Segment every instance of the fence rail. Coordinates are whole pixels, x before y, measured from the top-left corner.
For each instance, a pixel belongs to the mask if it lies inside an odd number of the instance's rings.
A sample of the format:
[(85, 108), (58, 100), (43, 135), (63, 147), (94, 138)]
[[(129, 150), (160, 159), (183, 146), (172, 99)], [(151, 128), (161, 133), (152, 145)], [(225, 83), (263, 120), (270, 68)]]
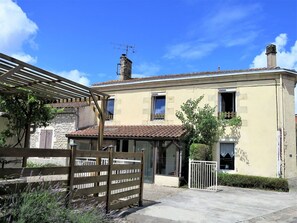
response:
[(215, 161), (207, 161), (189, 160), (189, 180), (188, 187), (191, 189), (196, 189), (212, 191), (217, 191), (217, 162)]
[(52, 157), (63, 157), (68, 158), (69, 163), (67, 166), (59, 167), (13, 168), (4, 168), (0, 169), (0, 195), (17, 192), (21, 191), (29, 185), (32, 187), (36, 186), (43, 182), (51, 184), (59, 184), (68, 194), (66, 202), (67, 206), (73, 202), (79, 202), (80, 198), (95, 200), (99, 202), (105, 202), (107, 213), (111, 210), (118, 209), (134, 204), (142, 205), (143, 193), (143, 152), (133, 153), (91, 151), (79, 151), (74, 147), (70, 150), (48, 149), (26, 149), (0, 148), (0, 157), (41, 157), (45, 158)]

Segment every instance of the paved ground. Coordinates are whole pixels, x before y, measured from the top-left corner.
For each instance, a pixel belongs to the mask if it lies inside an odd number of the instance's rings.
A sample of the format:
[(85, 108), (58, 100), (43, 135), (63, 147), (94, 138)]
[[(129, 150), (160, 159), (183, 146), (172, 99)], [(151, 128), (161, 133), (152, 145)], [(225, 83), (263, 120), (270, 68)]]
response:
[(130, 213), (126, 218), (128, 222), (155, 223), (182, 222), (216, 222), (220, 223), (245, 222), (262, 222), (297, 222), (297, 191), (287, 193), (283, 192), (277, 192), (227, 187), (220, 187), (220, 192), (207, 192), (187, 189), (162, 187), (153, 185), (145, 185), (144, 193), (145, 205), (142, 209), (129, 209)]

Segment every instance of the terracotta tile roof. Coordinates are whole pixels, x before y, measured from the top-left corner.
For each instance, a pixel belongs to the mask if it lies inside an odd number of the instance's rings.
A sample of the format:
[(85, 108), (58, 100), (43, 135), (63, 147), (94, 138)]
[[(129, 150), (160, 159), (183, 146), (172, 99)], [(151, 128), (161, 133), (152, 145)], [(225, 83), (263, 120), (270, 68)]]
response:
[(51, 104), (53, 107), (58, 108), (69, 108), (80, 107), (84, 107), (89, 106), (88, 102), (69, 102), (65, 103), (55, 103)]
[(97, 86), (109, 84), (125, 83), (130, 82), (134, 82), (148, 80), (156, 80), (172, 78), (189, 77), (208, 75), (228, 74), (246, 72), (251, 72), (267, 70), (276, 70), (281, 68), (277, 67), (275, 68), (255, 68), (251, 69), (231, 70), (224, 70), (216, 71), (196, 72), (190, 73), (176, 74), (172, 74), (156, 76), (153, 76), (141, 78), (132, 78), (128, 80), (113, 80), (105, 82), (101, 82), (93, 84), (92, 86)]
[[(149, 138), (154, 139), (158, 138), (158, 139), (162, 138), (169, 139), (178, 139), (184, 135), (187, 131), (180, 125), (137, 125), (131, 126), (105, 126), (104, 133), (104, 138), (130, 138), (147, 139)], [(87, 137), (94, 138), (98, 136), (98, 126), (92, 127), (66, 134), (66, 137)]]

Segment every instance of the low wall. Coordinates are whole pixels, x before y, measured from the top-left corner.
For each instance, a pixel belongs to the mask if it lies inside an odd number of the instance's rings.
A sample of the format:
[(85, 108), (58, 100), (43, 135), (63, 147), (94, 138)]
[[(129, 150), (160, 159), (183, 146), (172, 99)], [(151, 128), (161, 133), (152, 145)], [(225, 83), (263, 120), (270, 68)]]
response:
[(174, 187), (178, 187), (180, 186), (180, 182), (179, 177), (171, 176), (155, 175), (155, 183), (156, 185), (167, 186)]

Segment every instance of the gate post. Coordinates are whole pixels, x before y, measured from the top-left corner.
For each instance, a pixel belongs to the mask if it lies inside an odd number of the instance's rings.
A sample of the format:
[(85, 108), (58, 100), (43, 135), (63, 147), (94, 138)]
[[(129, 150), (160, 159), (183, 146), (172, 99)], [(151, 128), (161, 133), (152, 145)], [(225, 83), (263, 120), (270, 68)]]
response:
[(188, 174), (188, 187), (190, 190), (191, 186), (191, 180), (192, 182), (191, 174), (191, 159), (189, 159), (189, 163)]
[(144, 149), (142, 149), (141, 164), (141, 171), (140, 186), (139, 202), (139, 204), (137, 205), (142, 206), (143, 204), (143, 191), (144, 187), (143, 189), (144, 185)]
[(109, 152), (108, 169), (107, 181), (106, 198), (106, 213), (108, 213), (110, 209), (110, 205), (111, 201), (110, 202), (111, 192), (111, 179), (112, 173), (113, 157), (113, 153), (111, 149)]
[(77, 146), (78, 145), (74, 144), (72, 145), (71, 146), (71, 150), (69, 163), (69, 167), (68, 182), (68, 191), (66, 198), (66, 206), (68, 207), (70, 204), (72, 200), (73, 194), (73, 190), (74, 174), (74, 170), (76, 155)]

